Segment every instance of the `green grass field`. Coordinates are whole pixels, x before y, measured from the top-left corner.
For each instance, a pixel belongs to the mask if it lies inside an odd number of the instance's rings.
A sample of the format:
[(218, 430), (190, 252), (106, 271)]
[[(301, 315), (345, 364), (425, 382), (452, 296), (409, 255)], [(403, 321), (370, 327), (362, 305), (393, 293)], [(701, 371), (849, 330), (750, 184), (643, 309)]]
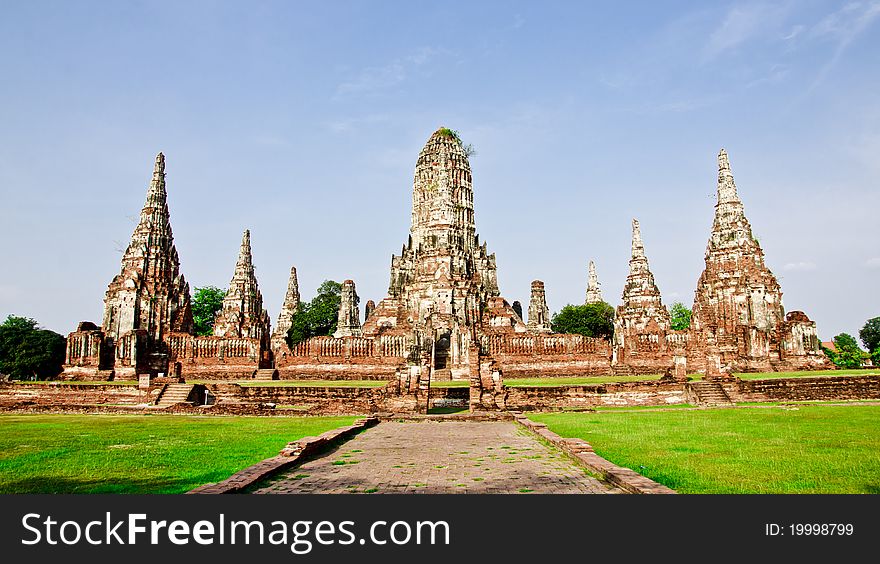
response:
[(222, 480), (239, 470), (277, 453), (290, 441), (352, 423), (357, 417), (254, 417), (55, 415), (1, 415), (0, 424), (0, 493), (181, 493), (205, 483)]
[(592, 444), (597, 453), (615, 463), (632, 469), (682, 493), (880, 493), (880, 405), (800, 405), (796, 408), (768, 407), (725, 409), (653, 411), (608, 411), (592, 413), (529, 414), (530, 419), (546, 423), (551, 430), (564, 437), (580, 437)]

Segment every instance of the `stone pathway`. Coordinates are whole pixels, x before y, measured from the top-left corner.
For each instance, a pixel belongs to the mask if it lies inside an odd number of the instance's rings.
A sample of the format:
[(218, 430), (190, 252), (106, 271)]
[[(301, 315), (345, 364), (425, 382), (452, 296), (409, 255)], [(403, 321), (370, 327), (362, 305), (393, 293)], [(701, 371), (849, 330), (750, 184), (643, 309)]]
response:
[(308, 493), (622, 493), (618, 489), (592, 477), (555, 447), (547, 446), (513, 422), (426, 422), (384, 422), (367, 430), (328, 453), (259, 484), (254, 493), (269, 494)]

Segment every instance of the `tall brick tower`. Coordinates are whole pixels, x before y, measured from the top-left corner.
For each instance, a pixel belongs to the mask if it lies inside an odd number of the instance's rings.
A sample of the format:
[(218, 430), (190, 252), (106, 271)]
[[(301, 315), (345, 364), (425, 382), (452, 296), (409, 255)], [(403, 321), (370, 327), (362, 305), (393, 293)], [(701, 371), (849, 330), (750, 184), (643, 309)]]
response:
[(130, 379), (141, 373), (168, 373), (168, 354), (167, 339), (172, 333), (193, 334), (193, 323), (189, 287), (180, 270), (179, 256), (174, 245), (167, 202), (164, 155), (160, 152), (156, 158), (152, 177), (140, 218), (122, 258), (120, 273), (112, 279), (105, 294), (103, 320), (100, 328), (89, 322), (80, 323), (78, 329), (69, 336), (63, 378), (105, 378)]
[[(468, 343), (481, 332), (481, 313), (490, 299), (499, 297), (495, 258), (479, 240), (475, 226), (471, 169), (465, 149), (456, 132), (446, 128), (440, 128), (432, 134), (420, 153), (416, 164), (412, 194), (412, 218), (410, 235), (399, 256), (392, 257), (389, 296), (378, 304), (364, 325), (364, 335), (370, 336), (389, 331), (413, 335), (417, 343), (438, 343), (437, 356), (444, 366), (447, 356), (452, 364), (464, 363)], [(510, 319), (519, 319), (508, 305)], [(520, 319), (519, 330), (525, 331), (525, 326)]]
[(122, 259), (121, 271), (110, 283), (106, 293), (102, 328), (106, 336), (116, 339), (134, 330), (145, 330), (151, 344), (161, 341), (170, 331), (192, 333), (193, 324), (188, 285), (180, 271), (179, 257), (174, 244), (167, 201), (164, 154), (160, 153), (156, 157), (152, 179), (138, 224)]
[(710, 359), (705, 369), (711, 374), (720, 369), (742, 371), (767, 371), (776, 369), (788, 354), (790, 362), (808, 366), (824, 364), (815, 335), (815, 325), (801, 312), (794, 312), (786, 319), (779, 282), (764, 262), (764, 254), (745, 215), (743, 204), (739, 197), (726, 150), (722, 149), (718, 155), (717, 201), (712, 229), (705, 253), (705, 268), (697, 283), (692, 317), (689, 362), (700, 366), (702, 357)]

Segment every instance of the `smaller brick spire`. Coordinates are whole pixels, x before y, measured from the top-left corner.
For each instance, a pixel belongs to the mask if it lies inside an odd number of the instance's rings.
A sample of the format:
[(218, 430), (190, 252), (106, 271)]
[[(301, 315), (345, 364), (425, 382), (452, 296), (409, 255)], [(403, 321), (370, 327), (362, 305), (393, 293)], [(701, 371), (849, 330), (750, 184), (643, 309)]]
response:
[(300, 303), (300, 292), (299, 294), (296, 266), (292, 266), (290, 272), (287, 290), (285, 296), (271, 340), (273, 349), (279, 347), (285, 342), (288, 332), (292, 326), (294, 315), (298, 312)]
[(726, 150), (723, 147), (718, 154), (718, 174), (717, 199), (719, 204), (732, 202), (741, 203), (737, 191)]
[(221, 309), (214, 324), (214, 335), (219, 336), (262, 339), (269, 337), (269, 321), (267, 312), (263, 308), (262, 298), (257, 282), (253, 265), (249, 230), (245, 230), (243, 235), (238, 258), (233, 275)]
[(662, 303), (660, 291), (657, 287), (646, 256), (641, 236), (639, 223), (637, 219), (632, 220), (632, 255), (629, 265), (629, 273), (624, 288), (622, 298), (622, 304), (617, 310), (617, 317), (621, 320), (628, 320), (632, 326), (644, 327), (649, 319), (655, 319), (661, 328), (669, 328), (669, 315)]
[(588, 281), (585, 304), (599, 303), (603, 301), (595, 265), (593, 260), (589, 260), (589, 267)]
[(345, 280), (342, 285), (340, 306), (338, 317), (337, 329), (333, 336), (337, 338), (354, 336), (359, 337), (363, 335), (359, 317), (358, 298), (356, 293), (354, 281), (350, 280)]
[(546, 300), (545, 288), (543, 281), (536, 280), (531, 283), (531, 290), (530, 301), (528, 311), (528, 322), (527, 326), (530, 331), (544, 333), (551, 332), (550, 315)]

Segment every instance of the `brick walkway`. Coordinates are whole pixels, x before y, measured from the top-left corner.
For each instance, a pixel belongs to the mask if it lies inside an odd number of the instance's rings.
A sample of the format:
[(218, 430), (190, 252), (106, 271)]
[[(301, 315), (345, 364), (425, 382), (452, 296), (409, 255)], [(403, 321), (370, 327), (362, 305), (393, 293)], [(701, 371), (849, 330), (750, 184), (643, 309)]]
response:
[(288, 493), (621, 493), (616, 488), (592, 478), (556, 448), (546, 446), (513, 422), (428, 422), (384, 422), (363, 432), (333, 451), (264, 482), (255, 492), (265, 494)]

